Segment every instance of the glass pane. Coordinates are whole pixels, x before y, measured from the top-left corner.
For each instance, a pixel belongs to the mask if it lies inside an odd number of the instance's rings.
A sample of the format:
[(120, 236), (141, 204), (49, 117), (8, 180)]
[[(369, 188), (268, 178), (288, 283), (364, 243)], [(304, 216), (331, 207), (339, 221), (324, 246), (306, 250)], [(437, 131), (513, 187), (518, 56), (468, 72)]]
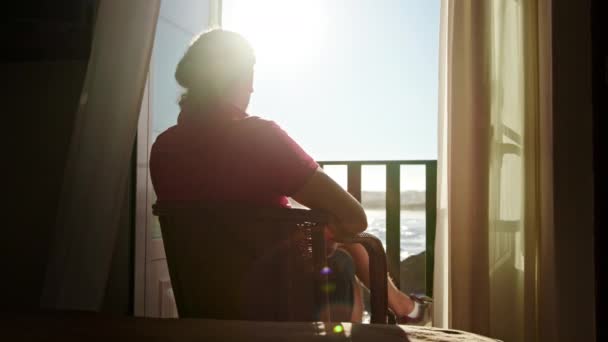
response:
[(157, 30), (151, 67), (153, 67), (151, 91), (152, 89), (153, 138), (171, 126), (176, 124), (179, 111), (178, 101), (182, 91), (181, 87), (177, 83), (174, 77), (176, 66), (186, 50), (194, 34), (182, 30), (176, 27), (166, 20), (159, 19), (157, 26)]
[(407, 293), (426, 293), (426, 179), (425, 165), (402, 165), (400, 174), (401, 210), (401, 243), (400, 288)]
[[(180, 111), (178, 103), (182, 90), (174, 78), (175, 68), (192, 40), (207, 24), (206, 12), (207, 2), (179, 0), (180, 1), (163, 1), (158, 21), (151, 64), (150, 83), (151, 99), (152, 127), (151, 138), (153, 142), (158, 135), (171, 126), (175, 125)], [(152, 239), (162, 239), (158, 217), (150, 216), (149, 221)]]
[[(150, 229), (151, 235), (150, 233), (150, 238), (153, 239), (162, 239), (162, 233), (159, 218), (151, 213), (150, 212), (150, 216), (148, 218), (148, 222)], [(152, 186), (150, 183), (149, 187), (151, 194), (148, 195), (152, 196), (151, 203), (156, 203), (157, 199), (157, 197), (153, 190)]]
[(152, 219), (151, 236), (152, 239), (162, 239), (162, 233), (159, 220), (158, 217), (154, 216)]

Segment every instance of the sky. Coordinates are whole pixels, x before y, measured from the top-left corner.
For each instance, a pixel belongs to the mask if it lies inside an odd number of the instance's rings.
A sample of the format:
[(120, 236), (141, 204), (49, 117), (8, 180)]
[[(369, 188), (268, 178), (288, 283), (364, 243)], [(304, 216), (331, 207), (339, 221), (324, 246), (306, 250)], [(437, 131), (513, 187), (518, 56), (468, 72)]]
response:
[[(316, 160), (409, 160), (437, 158), (438, 66), (440, 0), (223, 0), (222, 26), (226, 29), (237, 31), (250, 40), (256, 52), (254, 91), (248, 113), (275, 121)], [(363, 169), (363, 190), (383, 190), (385, 181), (383, 168), (370, 166)], [(424, 186), (424, 172), (422, 167), (407, 167), (402, 174), (402, 189), (422, 190)], [(345, 170), (330, 170), (335, 178), (345, 178)]]
[[(275, 121), (317, 161), (342, 160), (404, 160), (437, 159), (437, 115), (439, 27), (440, 0), (223, 0), (223, 27), (243, 34), (250, 40), (256, 52), (254, 93), (248, 113)], [(152, 87), (153, 137), (176, 123), (179, 108), (177, 103), (182, 90), (175, 82), (174, 75), (176, 65), (194, 37), (207, 28), (208, 2), (195, 0), (162, 1), (152, 60)], [(366, 191), (383, 191), (385, 186), (385, 168), (376, 166), (363, 166), (362, 189)], [(402, 190), (424, 190), (424, 168), (403, 167), (401, 178)], [(325, 170), (340, 183), (346, 183), (346, 167), (329, 167)]]

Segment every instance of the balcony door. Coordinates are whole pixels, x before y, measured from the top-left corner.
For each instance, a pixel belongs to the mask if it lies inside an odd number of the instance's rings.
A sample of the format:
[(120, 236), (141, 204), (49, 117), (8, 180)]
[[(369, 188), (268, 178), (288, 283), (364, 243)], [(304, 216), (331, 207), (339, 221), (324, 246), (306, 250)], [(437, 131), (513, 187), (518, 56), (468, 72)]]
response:
[(149, 151), (157, 136), (169, 127), (175, 125), (179, 111), (178, 101), (181, 91), (174, 78), (175, 67), (194, 37), (209, 27), (210, 14), (214, 12), (217, 1), (211, 0), (162, 0), (148, 79), (142, 104), (138, 128), (137, 153), (137, 200), (135, 264), (135, 289), (134, 310), (136, 316), (159, 317), (176, 317), (177, 313), (168, 270), (159, 222), (152, 214), (152, 204), (157, 200), (150, 180), (149, 167)]
[[(426, 197), (435, 190), (427, 185), (434, 176), (433, 167), (437, 149), (437, 79), (439, 24), (439, 0), (419, 0), (347, 0), (327, 1), (321, 0), (264, 1), (241, 0), (175, 0), (162, 2), (146, 95), (142, 108), (138, 141), (138, 194), (135, 311), (138, 315), (170, 317), (176, 315), (158, 221), (150, 211), (156, 198), (150, 183), (148, 164), (150, 147), (159, 133), (176, 123), (180, 90), (173, 77), (176, 66), (193, 36), (208, 27), (210, 13), (221, 14), (223, 27), (241, 33), (250, 40), (256, 51), (256, 78), (249, 113), (276, 121), (312, 156), (323, 163), (334, 178), (353, 178), (348, 174), (360, 174), (356, 187), (370, 218), (370, 231), (383, 238), (390, 256), (395, 278), (399, 281), (400, 268), (422, 270), (432, 261), (411, 268), (405, 259), (418, 256), (433, 245), (425, 231), (434, 223), (433, 199)], [(427, 284), (423, 271), (417, 272), (420, 286), (409, 280), (400, 283), (415, 286), (403, 290), (416, 291)], [(395, 204), (390, 210), (387, 201)]]

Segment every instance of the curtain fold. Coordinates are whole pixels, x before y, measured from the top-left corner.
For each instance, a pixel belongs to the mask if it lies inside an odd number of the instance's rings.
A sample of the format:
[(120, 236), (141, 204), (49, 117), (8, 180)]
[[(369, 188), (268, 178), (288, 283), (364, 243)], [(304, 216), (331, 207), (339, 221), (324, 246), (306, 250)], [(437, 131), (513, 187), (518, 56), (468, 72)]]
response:
[[(545, 61), (538, 59), (547, 49), (543, 42), (550, 38), (542, 25), (547, 25), (547, 20), (539, 20), (539, 5), (545, 10), (547, 0), (477, 0), (463, 1), (443, 0), (440, 56), (440, 84), (438, 182), (439, 190), (435, 276), (435, 325), (470, 331), (508, 341), (535, 341), (539, 339), (539, 291), (552, 283), (551, 251), (540, 249), (543, 240), (551, 231), (551, 222), (546, 221), (552, 194), (546, 188), (550, 186), (541, 176), (551, 176), (550, 160), (542, 159), (540, 152), (551, 144), (545, 123), (550, 116), (540, 97), (548, 95), (545, 89), (550, 82), (547, 77)], [(546, 282), (540, 283), (541, 272)]]
[[(455, 327), (468, 327), (464, 329), (487, 335), (488, 323), (489, 280), (487, 276), (488, 262), (488, 246), (479, 242), (488, 240), (488, 169), (481, 165), (488, 165), (490, 124), (489, 118), (488, 73), (486, 34), (487, 30), (486, 1), (446, 1), (442, 2), (444, 26), (441, 40), (443, 44), (441, 54), (444, 63), (440, 81), (441, 99), (440, 125), (441, 147), (438, 163), (440, 177), (438, 181), (440, 192), (438, 230), (439, 239), (448, 249), (442, 260), (446, 263), (437, 268), (449, 270), (449, 285), (458, 284), (458, 286), (447, 286), (447, 296), (435, 305), (436, 311), (448, 313), (447, 322), (441, 322), (442, 326)], [(443, 293), (439, 290), (433, 293)]]
[(109, 274), (114, 246), (124, 200), (142, 96), (146, 79), (160, 3), (160, 0), (104, 0), (99, 3), (89, 64), (73, 131), (68, 159), (65, 169), (54, 240), (49, 257), (41, 306), (50, 309), (91, 310), (96, 311), (101, 308)]

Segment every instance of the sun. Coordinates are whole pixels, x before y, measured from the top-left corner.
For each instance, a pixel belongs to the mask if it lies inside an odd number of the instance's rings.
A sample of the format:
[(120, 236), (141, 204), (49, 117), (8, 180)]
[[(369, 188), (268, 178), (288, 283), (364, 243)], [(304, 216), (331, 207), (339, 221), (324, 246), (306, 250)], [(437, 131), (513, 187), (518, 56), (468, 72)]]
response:
[(316, 64), (322, 53), (327, 24), (324, 0), (223, 0), (223, 9), (222, 28), (235, 31), (246, 37), (254, 47), (256, 54), (256, 69), (262, 68), (272, 71), (280, 71), (285, 68), (304, 68), (309, 65)]

